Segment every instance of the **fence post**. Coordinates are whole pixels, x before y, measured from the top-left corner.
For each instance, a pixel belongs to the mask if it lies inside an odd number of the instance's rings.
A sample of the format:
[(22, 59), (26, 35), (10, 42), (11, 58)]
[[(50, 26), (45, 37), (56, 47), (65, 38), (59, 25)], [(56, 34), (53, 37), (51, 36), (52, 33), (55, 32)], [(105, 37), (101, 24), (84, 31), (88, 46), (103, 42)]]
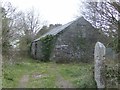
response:
[(105, 63), (104, 65), (105, 56), (106, 48), (101, 42), (97, 42), (95, 46), (94, 55), (94, 63), (95, 61), (94, 66), (94, 75), (97, 86), (97, 88), (105, 88)]

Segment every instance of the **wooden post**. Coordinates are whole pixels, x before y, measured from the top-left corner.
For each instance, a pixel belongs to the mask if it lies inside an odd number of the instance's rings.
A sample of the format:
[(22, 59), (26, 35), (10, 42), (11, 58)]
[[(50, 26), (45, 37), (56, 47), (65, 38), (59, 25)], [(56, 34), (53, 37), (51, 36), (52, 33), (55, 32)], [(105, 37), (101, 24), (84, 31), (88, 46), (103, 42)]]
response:
[(94, 68), (95, 72), (94, 73), (95, 80), (97, 85), (97, 88), (105, 88), (105, 63), (104, 65), (105, 55), (106, 49), (104, 45), (100, 42), (97, 42), (95, 46), (94, 55), (94, 61), (95, 59), (94, 63), (95, 62), (94, 66), (95, 64)]

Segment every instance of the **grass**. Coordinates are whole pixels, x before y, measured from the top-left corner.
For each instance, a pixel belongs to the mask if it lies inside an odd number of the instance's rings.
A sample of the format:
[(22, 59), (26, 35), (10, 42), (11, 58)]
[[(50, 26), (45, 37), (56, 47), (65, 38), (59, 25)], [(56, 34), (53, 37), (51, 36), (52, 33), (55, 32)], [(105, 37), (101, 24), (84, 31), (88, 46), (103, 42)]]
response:
[[(34, 68), (30, 71), (29, 76), (30, 74), (30, 79), (28, 83), (28, 86), (26, 87), (33, 88), (41, 88), (39, 87), (44, 88), (51, 88), (55, 87), (55, 78), (56, 80), (55, 73), (53, 72), (51, 72), (51, 68), (53, 64), (54, 63), (46, 63), (40, 62), (42, 63), (34, 63), (33, 67), (31, 68)], [(36, 75), (41, 75), (41, 78), (33, 78), (33, 76), (38, 76)]]
[(119, 63), (117, 60), (106, 60), (106, 74), (105, 72), (106, 80), (106, 84), (108, 88), (119, 88), (120, 89), (119, 85), (120, 77)]
[[(96, 86), (93, 77), (93, 65), (91, 64), (82, 63), (76, 64), (57, 64), (50, 62), (45, 63), (41, 62), (38, 62), (34, 60), (27, 58), (26, 57), (23, 61), (15, 64), (9, 65), (10, 64), (5, 64), (3, 67), (3, 88), (17, 88), (19, 85), (20, 79), (21, 79), (23, 75), (29, 75), (29, 82), (28, 82), (26, 87), (29, 88), (55, 88), (57, 87), (56, 82), (57, 74), (59, 74), (66, 80), (73, 84), (74, 87), (83, 88), (95, 88)], [(36, 77), (40, 75), (42, 76), (40, 77)]]
[(78, 64), (69, 64), (65, 65), (67, 64), (59, 65), (59, 71), (63, 77), (73, 83), (74, 86), (78, 88), (96, 88), (96, 87), (93, 76), (93, 65), (91, 64), (82, 63)]
[(7, 63), (3, 65), (3, 78), (2, 82), (3, 80), (2, 84), (3, 82), (3, 87), (10, 88), (16, 87), (14, 88), (16, 88), (21, 77), (23, 75), (26, 73), (28, 73), (29, 70), (30, 72), (31, 67), (28, 62), (24, 63), (26, 62), (20, 62), (22, 63), (12, 64), (12, 65)]
[(13, 88), (11, 87), (16, 87), (18, 82), (21, 77), (25, 72), (25, 68), (27, 68), (25, 66), (20, 64), (21, 65), (11, 65), (13, 66), (10, 65), (4, 66), (3, 71), (3, 77), (4, 75), (3, 80), (3, 87), (8, 87)]

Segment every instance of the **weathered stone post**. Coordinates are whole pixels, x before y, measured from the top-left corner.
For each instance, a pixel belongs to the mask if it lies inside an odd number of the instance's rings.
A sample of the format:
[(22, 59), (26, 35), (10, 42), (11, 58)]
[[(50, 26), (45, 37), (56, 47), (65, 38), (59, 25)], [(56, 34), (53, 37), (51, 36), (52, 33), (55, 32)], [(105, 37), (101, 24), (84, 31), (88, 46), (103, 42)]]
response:
[(104, 65), (105, 55), (106, 49), (104, 45), (100, 42), (97, 42), (95, 46), (94, 55), (94, 61), (95, 59), (94, 63), (95, 61), (94, 68), (94, 75), (97, 86), (97, 88), (105, 88), (105, 63)]

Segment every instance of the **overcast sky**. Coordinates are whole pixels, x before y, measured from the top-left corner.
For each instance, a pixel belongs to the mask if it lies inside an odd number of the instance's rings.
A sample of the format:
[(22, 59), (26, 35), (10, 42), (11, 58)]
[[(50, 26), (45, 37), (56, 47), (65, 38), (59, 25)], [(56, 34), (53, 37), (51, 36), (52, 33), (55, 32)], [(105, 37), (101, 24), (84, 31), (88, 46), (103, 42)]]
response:
[(54, 23), (59, 23), (64, 24), (75, 19), (78, 14), (78, 5), (80, 4), (78, 4), (80, 0), (2, 0), (2, 2), (4, 2), (8, 1), (12, 3), (12, 5), (20, 9), (20, 10), (24, 10), (24, 11), (29, 9), (32, 8), (33, 8), (40, 13), (40, 14), (43, 18), (44, 20), (48, 21), (49, 25), (51, 23), (56, 24)]

